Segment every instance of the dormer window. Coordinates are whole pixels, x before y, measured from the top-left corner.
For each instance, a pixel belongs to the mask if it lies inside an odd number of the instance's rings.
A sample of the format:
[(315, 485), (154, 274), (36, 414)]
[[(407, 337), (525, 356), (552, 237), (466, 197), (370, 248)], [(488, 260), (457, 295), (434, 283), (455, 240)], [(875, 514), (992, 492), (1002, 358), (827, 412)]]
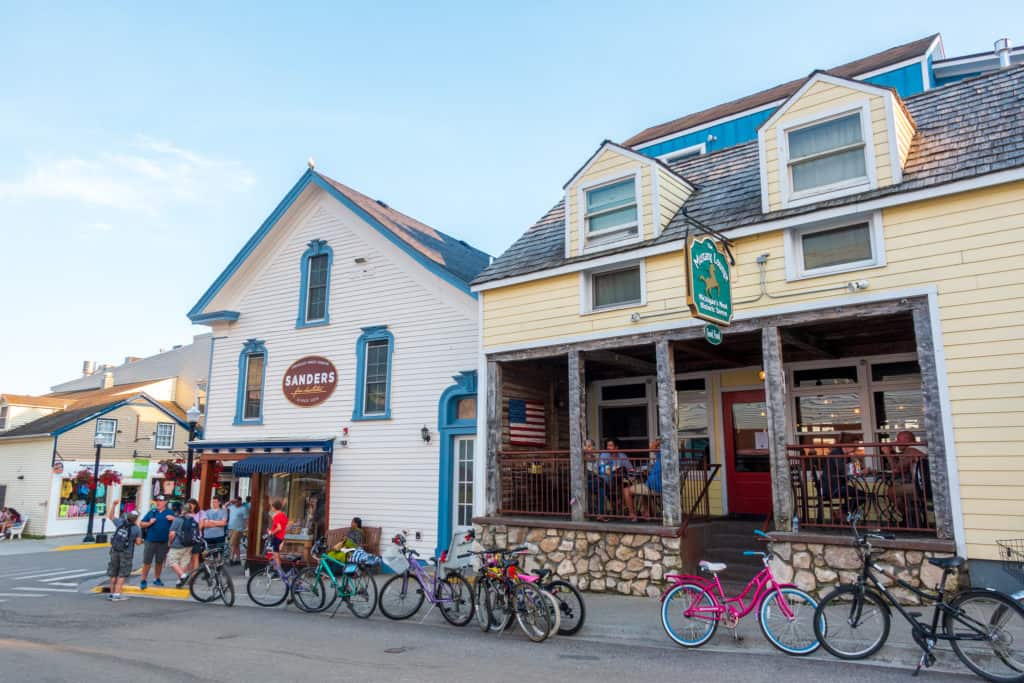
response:
[(796, 127), (790, 127), (784, 130), (787, 168), (791, 199), (813, 197), (815, 201), (822, 199), (821, 194), (869, 185), (871, 181), (868, 172), (869, 167), (864, 122), (865, 111), (859, 110), (852, 112), (846, 112), (830, 119)]
[(637, 237), (638, 233), (638, 212), (636, 183), (635, 176), (623, 180), (619, 180), (585, 190), (586, 212), (585, 216), (588, 244), (599, 244)]

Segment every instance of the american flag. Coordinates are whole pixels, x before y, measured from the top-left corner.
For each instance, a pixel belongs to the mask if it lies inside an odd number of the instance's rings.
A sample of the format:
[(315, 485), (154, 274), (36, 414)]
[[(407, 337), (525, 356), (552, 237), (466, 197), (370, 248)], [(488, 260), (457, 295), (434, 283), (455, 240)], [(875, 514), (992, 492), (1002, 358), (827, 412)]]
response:
[(546, 424), (544, 403), (518, 399), (509, 399), (509, 441), (510, 445), (529, 446), (546, 446)]

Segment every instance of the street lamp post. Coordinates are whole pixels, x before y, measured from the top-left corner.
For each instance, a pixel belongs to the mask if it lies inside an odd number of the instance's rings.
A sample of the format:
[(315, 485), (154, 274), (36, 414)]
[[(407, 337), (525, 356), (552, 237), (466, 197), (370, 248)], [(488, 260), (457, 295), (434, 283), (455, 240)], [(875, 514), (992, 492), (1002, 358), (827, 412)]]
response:
[(198, 421), (202, 414), (195, 403), (186, 413), (187, 420), (189, 427), (186, 472), (186, 499), (191, 497), (191, 493), (194, 459), (194, 452), (192, 442), (194, 440)]
[(96, 539), (93, 533), (94, 519), (96, 500), (96, 495), (98, 487), (98, 480), (101, 454), (101, 450), (103, 446), (103, 436), (97, 434), (94, 438), (94, 442), (96, 449), (93, 475), (94, 477), (90, 493), (89, 515), (88, 519), (86, 536), (83, 539), (83, 543), (95, 543)]

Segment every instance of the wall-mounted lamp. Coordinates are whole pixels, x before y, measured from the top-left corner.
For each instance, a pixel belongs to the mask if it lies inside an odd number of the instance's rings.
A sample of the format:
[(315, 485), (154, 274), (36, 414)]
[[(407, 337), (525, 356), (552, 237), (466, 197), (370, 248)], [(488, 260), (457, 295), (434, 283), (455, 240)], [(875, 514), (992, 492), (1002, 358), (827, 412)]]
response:
[(339, 445), (345, 448), (348, 444), (349, 432), (349, 427), (342, 427), (342, 434), (339, 440)]
[(431, 434), (429, 429), (425, 424), (421, 429), (420, 433), (421, 437), (424, 443), (429, 443), (431, 440)]
[(367, 260), (363, 257), (357, 257), (355, 258), (354, 259), (354, 263), (359, 264), (365, 264)]
[(765, 370), (761, 369), (758, 372), (758, 377), (760, 381), (764, 381), (766, 376)]

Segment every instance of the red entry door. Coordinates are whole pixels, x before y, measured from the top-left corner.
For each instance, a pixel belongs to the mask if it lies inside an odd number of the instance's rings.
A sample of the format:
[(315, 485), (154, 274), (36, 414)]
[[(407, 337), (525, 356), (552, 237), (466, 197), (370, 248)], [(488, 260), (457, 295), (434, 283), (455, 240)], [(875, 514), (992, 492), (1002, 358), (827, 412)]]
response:
[(768, 422), (764, 390), (723, 392), (724, 431), (728, 486), (728, 506), (731, 513), (738, 514), (767, 515), (772, 511), (771, 479), (768, 436)]

